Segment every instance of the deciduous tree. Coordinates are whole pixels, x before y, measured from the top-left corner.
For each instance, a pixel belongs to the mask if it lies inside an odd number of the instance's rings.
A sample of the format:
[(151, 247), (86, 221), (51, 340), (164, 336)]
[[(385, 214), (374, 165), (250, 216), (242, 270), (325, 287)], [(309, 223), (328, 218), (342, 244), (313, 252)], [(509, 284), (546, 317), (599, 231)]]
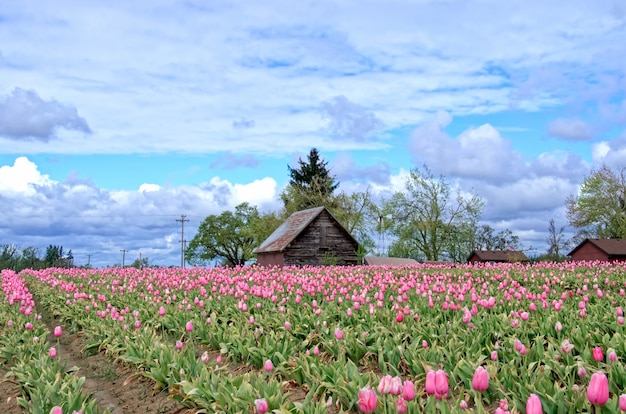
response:
[[(482, 199), (475, 194), (458, 190), (453, 194), (451, 186), (442, 175), (436, 179), (426, 165), (422, 170), (416, 169), (412, 170), (405, 184), (405, 191), (394, 194), (389, 203), (389, 208), (394, 216), (392, 231), (396, 239), (390, 248), (390, 254), (396, 250), (408, 253), (412, 257), (430, 260), (439, 260), (450, 257), (453, 250), (456, 257), (464, 256), (458, 250), (459, 243), (454, 232), (465, 226), (475, 226), (480, 216), (484, 203)], [(469, 255), (470, 249), (464, 255)]]
[(243, 265), (249, 260), (253, 258), (253, 249), (259, 245), (259, 235), (255, 234), (254, 230), (256, 223), (259, 219), (259, 214), (256, 207), (251, 206), (247, 203), (242, 203), (235, 207), (235, 211), (225, 211), (219, 215), (209, 215), (200, 225), (198, 231), (187, 247), (186, 254), (187, 261), (193, 265), (200, 265), (216, 259), (222, 260), (224, 264), (232, 266)]
[(567, 215), (570, 225), (578, 229), (577, 240), (588, 238), (626, 238), (626, 168), (615, 171), (604, 165), (598, 170), (592, 171), (590, 175), (584, 178), (577, 195), (571, 195), (566, 201)]

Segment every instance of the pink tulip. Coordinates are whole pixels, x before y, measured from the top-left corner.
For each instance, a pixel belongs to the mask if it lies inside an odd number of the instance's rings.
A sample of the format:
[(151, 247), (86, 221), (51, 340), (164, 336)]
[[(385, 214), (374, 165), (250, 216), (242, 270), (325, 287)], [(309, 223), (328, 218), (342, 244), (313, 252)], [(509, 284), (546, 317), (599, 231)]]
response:
[(259, 399), (255, 399), (254, 403), (258, 414), (263, 414), (267, 413), (269, 409), (267, 401), (263, 398)]
[(209, 361), (209, 356), (208, 351), (204, 351), (200, 358), (200, 361), (204, 363), (208, 363)]
[(50, 358), (55, 358), (57, 356), (57, 352), (56, 348), (52, 347), (49, 350), (49, 354)]
[(604, 356), (603, 351), (601, 347), (594, 347), (592, 352), (593, 358), (596, 362), (600, 362), (604, 360)]
[(570, 354), (574, 348), (574, 345), (567, 339), (565, 339), (561, 344), (561, 351), (566, 354)]
[(313, 349), (313, 354), (316, 356), (318, 356), (320, 352), (319, 349), (320, 348), (316, 345)]
[(425, 340), (423, 340), (422, 343), (422, 347), (425, 349), (429, 348), (428, 347), (428, 342)]
[(291, 328), (291, 323), (289, 321), (285, 321), (284, 325), (284, 329), (286, 330), (290, 330)]
[(33, 324), (29, 322), (25, 324), (25, 329), (28, 330), (33, 330), (34, 328)]
[(585, 368), (579, 365), (577, 373), (579, 377), (583, 377), (587, 375)]
[(447, 374), (442, 370), (437, 370), (435, 373), (435, 397), (438, 399), (443, 399), (447, 398), (448, 394), (449, 387)]
[(385, 394), (389, 394), (391, 390), (391, 387), (392, 379), (391, 375), (386, 375), (381, 378), (381, 379), (377, 388), (378, 392), (383, 395)]
[(405, 400), (401, 397), (400, 397), (394, 402), (394, 406), (396, 409), (397, 413), (402, 414), (406, 413), (408, 408), (407, 409), (407, 404)]
[(166, 310), (162, 305), (159, 309), (158, 314), (160, 316), (164, 316), (166, 312)]
[(526, 408), (526, 414), (542, 414), (543, 411), (542, 406), (541, 400), (539, 398), (536, 394), (531, 394), (528, 399), (527, 401)]
[(274, 367), (272, 361), (268, 359), (268, 360), (265, 361), (264, 365), (264, 369), (267, 373), (268, 372), (272, 371)]
[(610, 351), (608, 354), (609, 361), (611, 362), (615, 362), (617, 360), (617, 356), (615, 352), (616, 351)]
[(9, 328), (14, 326), (12, 325), (14, 324), (12, 320), (9, 320), (7, 323), (7, 325)]
[(403, 386), (402, 397), (407, 401), (412, 401), (415, 397), (415, 390), (414, 383), (409, 380), (405, 380)]
[(626, 394), (622, 394), (619, 398), (619, 407), (621, 411), (626, 411)]
[(57, 337), (57, 338), (62, 336), (62, 330), (61, 326), (56, 326), (54, 329), (54, 336)]
[(466, 410), (468, 409), (468, 405), (466, 401), (464, 400), (462, 400), (459, 405), (459, 406), (462, 410)]
[(337, 340), (342, 340), (344, 336), (344, 335), (343, 331), (339, 328), (336, 328), (334, 332), (334, 335)]
[(371, 413), (375, 412), (377, 404), (377, 396), (375, 391), (368, 386), (367, 386), (359, 390), (358, 395), (358, 399), (357, 403), (360, 411), (364, 413)]
[(188, 332), (192, 332), (193, 330), (193, 323), (190, 321), (188, 321), (185, 326), (186, 331)]
[(479, 366), (475, 371), (472, 382), (472, 388), (480, 392), (487, 390), (489, 386), (489, 375), (487, 371), (483, 366)]
[(63, 414), (63, 412), (62, 407), (56, 406), (51, 409), (50, 414)]
[(555, 330), (558, 332), (562, 331), (562, 325), (560, 321), (557, 321), (555, 325)]
[(425, 390), (428, 394), (432, 395), (435, 394), (436, 390), (435, 385), (436, 372), (433, 370), (429, 370), (426, 375)]
[(183, 347), (183, 343), (179, 340), (177, 340), (175, 344), (175, 348), (178, 350), (181, 350)]
[(397, 376), (396, 376), (391, 379), (390, 389), (389, 393), (392, 395), (397, 395), (395, 396), (402, 394), (403, 390), (403, 386), (401, 378)]
[(497, 361), (498, 359), (498, 355), (497, 350), (496, 352), (495, 350), (491, 352), (491, 358), (493, 361)]
[(604, 405), (608, 401), (609, 395), (609, 391), (608, 380), (605, 374), (601, 371), (593, 374), (591, 377), (589, 385), (587, 389), (587, 395), (588, 399), (592, 404), (597, 405)]
[(399, 323), (403, 322), (404, 317), (402, 312), (398, 312), (396, 315), (396, 321)]

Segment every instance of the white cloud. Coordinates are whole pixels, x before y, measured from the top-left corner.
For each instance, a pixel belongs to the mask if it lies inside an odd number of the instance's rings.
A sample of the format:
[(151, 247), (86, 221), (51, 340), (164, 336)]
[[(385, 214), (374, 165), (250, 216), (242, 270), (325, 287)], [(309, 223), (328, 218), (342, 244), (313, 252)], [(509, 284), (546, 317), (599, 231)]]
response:
[(27, 195), (32, 195), (37, 192), (35, 186), (43, 186), (50, 185), (51, 181), (48, 175), (42, 175), (39, 171), (37, 165), (28, 160), (26, 157), (18, 157), (12, 166), (4, 166), (0, 167), (0, 194)]
[(564, 119), (560, 118), (551, 122), (548, 127), (548, 133), (552, 136), (572, 141), (583, 141), (592, 138), (592, 132), (590, 126), (584, 121), (577, 119)]
[(13, 140), (40, 140), (46, 142), (55, 137), (58, 129), (63, 128), (69, 130), (81, 131), (85, 133), (92, 133), (85, 119), (79, 116), (76, 109), (53, 100), (47, 102), (40, 98), (35, 91), (15, 88), (10, 95), (0, 96), (0, 135)]

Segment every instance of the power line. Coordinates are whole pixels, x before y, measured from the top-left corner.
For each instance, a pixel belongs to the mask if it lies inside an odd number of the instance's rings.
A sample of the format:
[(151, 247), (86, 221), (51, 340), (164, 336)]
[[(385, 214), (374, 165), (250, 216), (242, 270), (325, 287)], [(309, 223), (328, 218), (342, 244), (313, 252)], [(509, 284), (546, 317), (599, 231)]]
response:
[(186, 241), (184, 237), (184, 223), (189, 221), (190, 220), (185, 218), (188, 216), (181, 214), (181, 218), (180, 219), (176, 219), (176, 221), (181, 223), (181, 237), (180, 241), (181, 245), (181, 263), (180, 267), (183, 268), (185, 267), (184, 260), (184, 255), (185, 243)]

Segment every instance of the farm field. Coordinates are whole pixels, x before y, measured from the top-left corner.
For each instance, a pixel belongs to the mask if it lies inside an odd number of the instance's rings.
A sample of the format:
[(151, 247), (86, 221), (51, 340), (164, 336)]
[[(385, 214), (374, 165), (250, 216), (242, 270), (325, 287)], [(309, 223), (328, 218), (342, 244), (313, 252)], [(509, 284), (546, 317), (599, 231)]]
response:
[(330, 267), (267, 269), (261, 267), (169, 269), (48, 269), (40, 271), (2, 271), (2, 300), (0, 306), (0, 365), (6, 381), (0, 386), (1, 411), (9, 413), (123, 413), (136, 412), (175, 413), (193, 412), (244, 413), (423, 413), (527, 413), (620, 412), (626, 406), (626, 342), (623, 309), (626, 305), (626, 265), (605, 263), (547, 264), (531, 265), (512, 264), (469, 266), (422, 265), (411, 267)]

